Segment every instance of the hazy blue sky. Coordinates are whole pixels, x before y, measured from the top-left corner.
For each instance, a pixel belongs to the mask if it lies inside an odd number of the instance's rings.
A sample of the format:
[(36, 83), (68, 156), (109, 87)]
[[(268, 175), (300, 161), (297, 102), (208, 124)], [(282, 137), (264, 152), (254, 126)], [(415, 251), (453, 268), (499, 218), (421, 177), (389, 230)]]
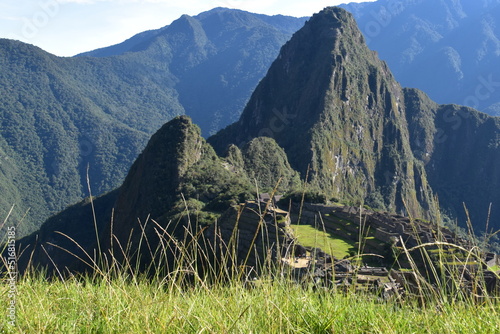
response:
[(366, 2), (362, 0), (351, 1), (347, 0), (256, 0), (219, 0), (213, 1), (199, 0), (43, 0), (0, 0), (0, 37), (20, 40), (38, 46), (47, 51), (60, 56), (69, 56), (82, 52), (118, 43), (142, 31), (159, 28), (169, 24), (183, 14), (195, 15), (201, 12), (217, 7), (237, 8), (257, 13), (270, 14), (282, 14), (294, 16), (309, 16), (325, 7), (348, 2)]

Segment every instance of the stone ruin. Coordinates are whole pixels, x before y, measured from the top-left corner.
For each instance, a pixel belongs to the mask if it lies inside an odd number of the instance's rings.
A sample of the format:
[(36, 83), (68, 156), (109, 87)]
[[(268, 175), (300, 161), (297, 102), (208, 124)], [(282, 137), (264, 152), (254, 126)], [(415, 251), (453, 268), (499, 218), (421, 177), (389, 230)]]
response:
[[(220, 251), (214, 258), (219, 258), (225, 253), (235, 252), (238, 265), (248, 267), (257, 276), (261, 267), (279, 262), (299, 282), (325, 288), (351, 289), (365, 291), (374, 291), (384, 298), (402, 295), (403, 291), (412, 292), (412, 275), (410, 263), (403, 255), (398, 257), (398, 267), (394, 267), (393, 251), (401, 248), (403, 243), (407, 250), (418, 245), (440, 241), (458, 245), (467, 248), (471, 246), (469, 242), (455, 235), (447, 229), (422, 220), (413, 220), (399, 215), (380, 212), (350, 206), (310, 204), (305, 202), (300, 211), (298, 205), (292, 205), (290, 212), (279, 209), (275, 200), (265, 195), (254, 201), (249, 201), (227, 211), (220, 219), (220, 223), (210, 226), (205, 233), (206, 240), (212, 240), (212, 248)], [(298, 212), (301, 213), (300, 224), (307, 224), (356, 243), (359, 239), (360, 228), (369, 236), (365, 243), (363, 253), (374, 253), (387, 257), (377, 265), (371, 266), (348, 259), (337, 259), (321, 249), (304, 247), (297, 242), (290, 227), (291, 222), (298, 222)], [(487, 293), (500, 292), (500, 282), (496, 273), (484, 271)], [(472, 290), (472, 286), (477, 270), (474, 266), (467, 266), (463, 269), (464, 288)], [(499, 256), (490, 253), (487, 260), (499, 264)]]
[(211, 248), (217, 250), (216, 258), (235, 255), (234, 261), (240, 266), (251, 267), (256, 273), (264, 265), (269, 265), (277, 260), (288, 256), (287, 252), (293, 249), (292, 244), (294, 239), (290, 229), (290, 217), (288, 213), (272, 204), (261, 201), (248, 201), (230, 209), (219, 219), (220, 223), (211, 225), (205, 232), (205, 239), (212, 243)]
[[(300, 276), (323, 286), (334, 285), (339, 288), (348, 289), (377, 291), (384, 298), (402, 294), (403, 290), (408, 293), (414, 293), (418, 291), (413, 269), (424, 267), (424, 260), (420, 256), (420, 252), (414, 251), (411, 255), (414, 267), (404, 253), (397, 257), (396, 263), (393, 252), (402, 252), (403, 246), (408, 249), (424, 244), (447, 243), (459, 246), (465, 249), (470, 249), (474, 246), (468, 241), (456, 235), (448, 229), (432, 223), (385, 212), (377, 212), (362, 208), (349, 206), (313, 204), (305, 203), (300, 211), (298, 205), (292, 205), (291, 214), (292, 221), (298, 221), (302, 224), (306, 224), (353, 242), (358, 242), (360, 231), (371, 237), (366, 239), (362, 253), (374, 253), (388, 257), (377, 266), (355, 265), (347, 259), (332, 259), (322, 251), (313, 250), (307, 271), (301, 268), (298, 272)], [(465, 292), (487, 294), (498, 294), (500, 290), (499, 275), (486, 269), (499, 265), (500, 257), (495, 254), (486, 254), (484, 260), (487, 266), (478, 271), (480, 264), (467, 264), (465, 256), (457, 252), (453, 257), (458, 262), (454, 269), (461, 274), (461, 285)], [(443, 244), (439, 246), (432, 246), (425, 249), (445, 252), (454, 247)], [(484, 286), (476, 286), (479, 281), (484, 282)], [(432, 277), (428, 281), (433, 284)], [(301, 212), (300, 218), (296, 213)]]

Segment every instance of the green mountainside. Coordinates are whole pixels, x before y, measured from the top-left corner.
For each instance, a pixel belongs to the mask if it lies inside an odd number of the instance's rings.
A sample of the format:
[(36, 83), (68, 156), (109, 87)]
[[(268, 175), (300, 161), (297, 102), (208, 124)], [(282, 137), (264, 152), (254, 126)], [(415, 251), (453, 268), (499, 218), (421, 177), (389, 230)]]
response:
[[(301, 182), (307, 180), (309, 189), (324, 199), (359, 205), (367, 204), (373, 208), (403, 214), (395, 217), (411, 222), (405, 215), (433, 220), (438, 216), (436, 194), (443, 211), (461, 218), (464, 201), (472, 219), (483, 217), (491, 201), (490, 227), (498, 228), (499, 209), (495, 205), (500, 199), (498, 179), (499, 136), (500, 132), (498, 119), (469, 108), (455, 105), (438, 105), (417, 89), (402, 89), (383, 62), (367, 48), (351, 14), (338, 7), (329, 7), (314, 16), (285, 44), (263, 80), (259, 83), (239, 120), (206, 141), (201, 135), (201, 130), (186, 116), (176, 117), (155, 133), (134, 163), (120, 188), (95, 200), (95, 225), (87, 220), (85, 227), (76, 217), (92, 216), (92, 207), (87, 200), (51, 218), (39, 231), (18, 241), (21, 247), (41, 258), (37, 263), (47, 264), (51, 261), (69, 266), (69, 254), (56, 247), (49, 250), (47, 258), (42, 247), (53, 246), (56, 239), (64, 237), (56, 231), (69, 231), (71, 224), (82, 227), (69, 235), (91, 255), (98, 245), (105, 256), (111, 250), (116, 257), (127, 252), (127, 258), (145, 265), (152, 262), (151, 253), (167, 234), (175, 242), (167, 248), (173, 255), (186, 244), (179, 243), (207, 230), (215, 236), (220, 225), (228, 236), (237, 223), (232, 220), (241, 214), (251, 226), (267, 225), (266, 212), (259, 218), (259, 205), (239, 211), (235, 205), (256, 197), (258, 189), (271, 190), (279, 183), (278, 192), (293, 196)], [(286, 232), (275, 230), (275, 237), (287, 239)], [(83, 251), (72, 247), (77, 255)], [(64, 253), (60, 262), (58, 253)]]
[(117, 46), (71, 58), (56, 57), (36, 47), (12, 40), (0, 39), (0, 187), (3, 195), (0, 201), (0, 215), (5, 218), (14, 204), (11, 220), (18, 225), (18, 235), (22, 236), (39, 228), (42, 222), (51, 215), (89, 195), (87, 180), (87, 166), (92, 194), (101, 194), (116, 187), (122, 182), (131, 164), (145, 146), (149, 137), (167, 121), (180, 114), (190, 114), (206, 135), (236, 120), (251, 92), (278, 53), (280, 46), (303, 24), (304, 19), (279, 16), (270, 17), (233, 10), (218, 8), (194, 17), (184, 16), (161, 29), (140, 34)]
[[(87, 184), (87, 165), (89, 169), (90, 185), (94, 193), (102, 193), (113, 188), (122, 181), (130, 164), (146, 143), (149, 132), (155, 130), (139, 121), (136, 106), (142, 104), (143, 109), (150, 104), (147, 96), (140, 98), (141, 94), (135, 83), (140, 71), (133, 72), (120, 69), (121, 65), (105, 59), (94, 59), (90, 60), (58, 58), (38, 49), (22, 43), (6, 40), (0, 40), (0, 89), (1, 93), (0, 116), (0, 143), (2, 154), (2, 177), (0, 181), (3, 196), (0, 202), (1, 213), (5, 218), (11, 206), (15, 204), (12, 219), (17, 222), (22, 220), (17, 231), (20, 235), (36, 229), (42, 221), (52, 214), (88, 195)], [(151, 110), (150, 116), (158, 122), (181, 112), (181, 108), (171, 110), (172, 92), (158, 89), (154, 94), (157, 102), (166, 105), (163, 110)], [(119, 99), (104, 88), (114, 83), (124, 92)], [(155, 79), (143, 79), (149, 83)]]
[(229, 126), (208, 140), (220, 154), (228, 144), (243, 145), (250, 140), (261, 135), (272, 137), (287, 153), (291, 166), (300, 172), (303, 178), (308, 175), (310, 182), (323, 190), (328, 196), (398, 212), (410, 211), (414, 216), (433, 218), (436, 194), (444, 211), (452, 217), (458, 217), (460, 225), (465, 226), (466, 217), (463, 205), (467, 206), (472, 222), (479, 229), (484, 228), (491, 202), (490, 227), (499, 228), (500, 208), (496, 205), (500, 198), (498, 179), (498, 157), (499, 119), (469, 108), (452, 105), (439, 105), (433, 102), (423, 93), (414, 89), (402, 89), (390, 72), (386, 64), (380, 61), (374, 52), (367, 48), (352, 16), (338, 9), (328, 9), (313, 17), (282, 49), (279, 56), (254, 92), (239, 121)]
[[(377, 58), (375, 53), (368, 49), (352, 17), (345, 12), (330, 9), (314, 16), (282, 49), (279, 56), (253, 94), (239, 121), (209, 139), (219, 153), (230, 143), (241, 145), (250, 139), (262, 135), (271, 136), (284, 149), (292, 166), (329, 196), (358, 203), (365, 202), (371, 206), (398, 212), (405, 210), (402, 199), (414, 215), (425, 216), (432, 207), (432, 192), (427, 185), (426, 174), (422, 163), (414, 158), (410, 145), (403, 90), (394, 79), (386, 65)], [(421, 185), (421, 191), (416, 191), (417, 185)]]
[[(500, 198), (499, 168), (500, 158), (500, 118), (489, 116), (476, 110), (467, 107), (455, 105), (439, 105), (433, 102), (423, 93), (414, 89), (405, 89), (405, 100), (410, 112), (407, 114), (412, 148), (416, 157), (424, 163), (429, 184), (439, 198), (440, 205), (445, 213), (452, 217), (458, 217), (460, 225), (465, 226), (468, 218), (477, 230), (484, 230), (488, 222), (490, 229), (500, 229), (500, 209), (498, 205)], [(464, 205), (467, 209), (470, 217), (467, 217)]]

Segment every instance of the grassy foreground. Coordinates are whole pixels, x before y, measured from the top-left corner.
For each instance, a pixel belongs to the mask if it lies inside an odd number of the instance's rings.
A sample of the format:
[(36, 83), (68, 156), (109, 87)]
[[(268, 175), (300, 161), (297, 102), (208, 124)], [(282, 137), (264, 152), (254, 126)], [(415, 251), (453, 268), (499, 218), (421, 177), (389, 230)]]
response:
[[(50, 282), (35, 276), (24, 276), (17, 282), (16, 315), (16, 327), (8, 326), (4, 311), (0, 332), (6, 333), (323, 333), (500, 333), (500, 308), (498, 304), (489, 302), (484, 304), (435, 302), (422, 306), (415, 305), (410, 302), (383, 302), (372, 296), (365, 296), (335, 292), (318, 291), (279, 281), (260, 282), (250, 287), (237, 283), (209, 286), (200, 281), (189, 288), (182, 288), (174, 282), (156, 279), (126, 279), (122, 277), (111, 280), (103, 278), (59, 280)], [(0, 285), (1, 305), (8, 305), (8, 286)]]

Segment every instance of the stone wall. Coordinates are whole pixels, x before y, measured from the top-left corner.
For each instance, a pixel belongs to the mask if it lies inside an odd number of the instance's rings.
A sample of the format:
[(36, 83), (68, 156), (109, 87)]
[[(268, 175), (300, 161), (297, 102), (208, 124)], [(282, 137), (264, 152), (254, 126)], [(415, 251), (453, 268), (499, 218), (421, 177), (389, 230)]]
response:
[(274, 265), (289, 252), (293, 251), (293, 236), (289, 231), (290, 219), (288, 213), (273, 207), (266, 207), (264, 203), (248, 202), (237, 207), (232, 207), (220, 218), (219, 223), (211, 226), (205, 231), (206, 240), (210, 242), (211, 248), (215, 250), (216, 259), (232, 259), (231, 263), (241, 266), (251, 267), (258, 272), (265, 266)]

